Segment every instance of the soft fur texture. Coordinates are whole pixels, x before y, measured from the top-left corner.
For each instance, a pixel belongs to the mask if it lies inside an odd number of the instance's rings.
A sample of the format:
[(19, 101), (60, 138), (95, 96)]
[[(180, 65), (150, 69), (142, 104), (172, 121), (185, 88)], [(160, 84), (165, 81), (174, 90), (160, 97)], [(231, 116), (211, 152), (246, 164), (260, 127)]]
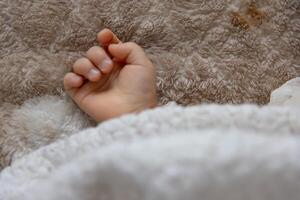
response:
[[(196, 104), (202, 102), (229, 103), (251, 103), (264, 104), (268, 102), (271, 91), (290, 79), (300, 75), (300, 17), (298, 0), (144, 0), (45, 0), (28, 1), (20, 0), (0, 0), (0, 158), (0, 166), (5, 166), (18, 157), (62, 137), (73, 134), (78, 130), (91, 125), (93, 123), (75, 107), (72, 102), (64, 97), (52, 97), (48, 99), (46, 95), (63, 96), (62, 79), (65, 73), (70, 70), (72, 63), (90, 47), (96, 44), (95, 37), (97, 32), (105, 27), (111, 28), (124, 41), (135, 41), (144, 47), (157, 68), (157, 81), (160, 103), (164, 104), (172, 100), (185, 105)], [(52, 105), (52, 98), (58, 98), (56, 104)], [(41, 99), (29, 100), (37, 96), (43, 97)], [(72, 120), (77, 121), (75, 126)]]
[(0, 199), (7, 200), (55, 200), (59, 199), (70, 200), (183, 200), (241, 200), (285, 200), (300, 200), (300, 164), (299, 160), (300, 148), (300, 107), (283, 107), (231, 106), (206, 105), (185, 108), (172, 104), (150, 111), (144, 112), (138, 115), (130, 115), (103, 123), (96, 128), (87, 129), (72, 136), (42, 148), (16, 161), (0, 173)]
[(0, 58), (1, 102), (20, 104), (28, 98), (48, 94), (57, 94), (62, 85), (62, 78), (65, 72), (69, 70), (74, 60), (90, 47), (96, 44), (95, 39), (96, 33), (104, 27), (109, 27), (124, 41), (135, 41), (145, 47), (158, 69), (158, 81), (160, 100), (165, 103), (172, 100), (185, 104), (196, 104), (200, 102), (235, 103), (242, 103), (246, 102), (263, 104), (268, 102), (271, 91), (288, 80), (300, 74), (299, 66), (300, 36), (299, 1), (295, 0), (189, 0), (80, 0), (50, 0), (46, 1), (0, 0), (0, 8), (0, 39), (1, 43)]

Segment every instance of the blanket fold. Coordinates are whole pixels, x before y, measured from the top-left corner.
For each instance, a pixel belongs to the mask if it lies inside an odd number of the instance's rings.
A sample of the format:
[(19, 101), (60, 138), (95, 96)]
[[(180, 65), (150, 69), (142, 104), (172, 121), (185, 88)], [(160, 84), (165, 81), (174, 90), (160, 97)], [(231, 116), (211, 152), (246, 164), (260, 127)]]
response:
[(201, 198), (206, 200), (215, 199), (283, 199), (287, 196), (291, 199), (298, 199), (300, 194), (298, 190), (300, 181), (300, 163), (299, 159), (300, 149), (299, 126), (300, 110), (295, 107), (258, 107), (249, 105), (241, 106), (219, 106), (215, 105), (184, 108), (172, 103), (167, 106), (136, 115), (130, 115), (103, 123), (94, 128), (87, 129), (75, 135), (42, 148), (12, 163), (12, 166), (3, 170), (0, 175), (0, 199), (73, 199), (197, 199)]

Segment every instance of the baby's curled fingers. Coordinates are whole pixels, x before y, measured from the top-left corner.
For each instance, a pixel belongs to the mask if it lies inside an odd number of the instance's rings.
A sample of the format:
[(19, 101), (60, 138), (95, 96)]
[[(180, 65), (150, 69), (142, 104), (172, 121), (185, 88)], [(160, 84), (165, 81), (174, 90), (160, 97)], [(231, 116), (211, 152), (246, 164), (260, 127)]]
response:
[(73, 67), (73, 71), (78, 74), (83, 76), (87, 79), (92, 82), (95, 82), (99, 80), (101, 76), (101, 74), (100, 70), (96, 68), (90, 60), (86, 58), (80, 58), (74, 63)]
[(111, 54), (113, 58), (114, 58), (118, 61), (122, 62), (126, 62), (128, 64), (146, 66), (152, 66), (151, 62), (146, 55), (142, 47), (133, 42), (126, 42), (128, 43), (111, 44), (108, 48), (109, 53)]
[(72, 72), (70, 72), (66, 74), (64, 78), (64, 87), (66, 91), (67, 92), (72, 96), (74, 92), (74, 90), (75, 90), (82, 86), (84, 82), (84, 78), (83, 77)]
[(117, 44), (122, 42), (118, 39), (118, 38), (111, 30), (106, 28), (107, 29), (104, 29), (97, 34), (97, 39), (100, 45), (106, 49), (110, 44)]
[(113, 68), (114, 64), (110, 57), (104, 49), (98, 46), (94, 46), (87, 51), (86, 55), (89, 60), (96, 66), (105, 74), (107, 74), (111, 72)]

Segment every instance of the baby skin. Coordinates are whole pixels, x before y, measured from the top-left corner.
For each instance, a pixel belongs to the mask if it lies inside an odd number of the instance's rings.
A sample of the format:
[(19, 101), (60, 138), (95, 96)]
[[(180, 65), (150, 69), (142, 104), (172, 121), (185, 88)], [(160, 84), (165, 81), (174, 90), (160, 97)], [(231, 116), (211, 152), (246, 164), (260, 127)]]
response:
[(79, 107), (96, 121), (99, 122), (120, 116), (124, 114), (138, 112), (142, 111), (146, 109), (153, 108), (157, 105), (155, 74), (155, 69), (153, 65), (146, 55), (143, 49), (138, 45), (132, 42), (122, 43), (112, 31), (108, 29), (104, 29), (97, 36), (98, 46), (91, 47), (86, 53), (86, 57), (81, 58), (76, 61), (73, 66), (73, 71), (66, 74), (64, 78), (64, 86), (67, 93)]

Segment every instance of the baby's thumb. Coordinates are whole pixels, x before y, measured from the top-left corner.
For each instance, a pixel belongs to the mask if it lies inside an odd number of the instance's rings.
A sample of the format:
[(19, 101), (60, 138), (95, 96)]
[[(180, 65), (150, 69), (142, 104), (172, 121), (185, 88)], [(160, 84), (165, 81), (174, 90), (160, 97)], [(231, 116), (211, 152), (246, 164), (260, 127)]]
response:
[(147, 66), (151, 65), (151, 63), (147, 57), (144, 51), (140, 46), (135, 43), (131, 42), (126, 42), (128, 43), (112, 44), (108, 47), (108, 50), (112, 57), (116, 59), (118, 61), (126, 62), (127, 64), (138, 65)]

